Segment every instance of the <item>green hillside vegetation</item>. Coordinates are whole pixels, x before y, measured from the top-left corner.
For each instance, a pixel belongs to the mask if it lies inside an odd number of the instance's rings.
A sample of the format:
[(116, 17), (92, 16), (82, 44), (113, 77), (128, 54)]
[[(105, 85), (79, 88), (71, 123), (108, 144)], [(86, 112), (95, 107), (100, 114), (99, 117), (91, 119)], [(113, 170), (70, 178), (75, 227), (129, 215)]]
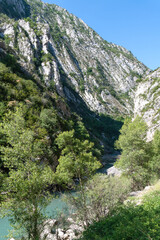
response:
[[(1, 84), (0, 89), (1, 93), (0, 114), (1, 118), (0, 123), (0, 169), (1, 185), (0, 183), (1, 192), (0, 196), (1, 202), (1, 212), (3, 209), (3, 214), (9, 216), (17, 235), (18, 233), (26, 239), (39, 239), (45, 217), (45, 209), (50, 199), (49, 195), (55, 191), (57, 185), (62, 186), (61, 181), (57, 180), (62, 178), (64, 172), (63, 167), (67, 169), (64, 153), (63, 144), (60, 139), (65, 135), (71, 139), (66, 144), (69, 149), (73, 149), (73, 157), (76, 152), (77, 167), (81, 161), (84, 163), (79, 166), (79, 171), (82, 180), (84, 177), (86, 166), (90, 174), (100, 167), (100, 163), (96, 160), (100, 153), (96, 149), (92, 149), (94, 144), (90, 142), (89, 134), (78, 116), (71, 113), (64, 100), (57, 95), (56, 90), (52, 93), (41, 85), (35, 80), (30, 80), (22, 76), (22, 73), (16, 69), (16, 73), (13, 72), (16, 61), (10, 68), (1, 62), (0, 65), (0, 78)], [(65, 173), (66, 179), (63, 179), (63, 187), (68, 188), (68, 179), (73, 180), (75, 176), (74, 172), (76, 165), (74, 169), (70, 169)], [(56, 173), (56, 167), (60, 161), (59, 167)], [(84, 141), (84, 145), (80, 143)]]
[(105, 218), (98, 222), (96, 222), (88, 228), (88, 230), (83, 233), (81, 240), (136, 240), (134, 239), (147, 240), (151, 239), (158, 240), (160, 237), (160, 227), (159, 225), (160, 203), (159, 199), (160, 195), (159, 191), (145, 198), (141, 205), (130, 204), (121, 206), (110, 213), (107, 218)]
[[(132, 190), (142, 189), (146, 185), (151, 184), (159, 178), (160, 140), (160, 132), (157, 131), (152, 142), (146, 142), (147, 126), (139, 116), (133, 121), (126, 119), (120, 131), (121, 134), (116, 143), (116, 147), (122, 150), (121, 158), (117, 161), (116, 166), (123, 170), (124, 178), (110, 178), (99, 175), (91, 176), (100, 167), (100, 163), (96, 160), (100, 155), (99, 149), (94, 148), (94, 144), (90, 142), (90, 136), (83, 123), (78, 115), (71, 113), (64, 100), (58, 96), (53, 86), (52, 92), (35, 79), (28, 79), (21, 71), (14, 56), (4, 56), (0, 65), (1, 96), (0, 113), (1, 118), (0, 127), (1, 140), (0, 141), (1, 197), (1, 210), (3, 210), (3, 214), (9, 216), (16, 232), (26, 239), (39, 239), (45, 218), (45, 209), (49, 202), (50, 198), (50, 194), (56, 190), (56, 186), (66, 189), (77, 189), (78, 193), (75, 198), (74, 196), (67, 197), (67, 202), (74, 210), (76, 219), (82, 223), (85, 229), (88, 228), (84, 233), (82, 239), (130, 239), (135, 234), (136, 237), (142, 239), (149, 239), (158, 235), (159, 229), (157, 226), (159, 201), (158, 200), (159, 192), (155, 192), (154, 198), (148, 197), (141, 206), (128, 205), (123, 205), (124, 200), (128, 197), (128, 193)], [(101, 121), (105, 124), (113, 123), (114, 122), (102, 115), (99, 120), (95, 120), (95, 123)], [(131, 217), (136, 226), (139, 226), (139, 231), (134, 227), (128, 224)], [(152, 209), (148, 206), (152, 204), (157, 206)], [(89, 129), (91, 133), (94, 120)], [(75, 179), (80, 183), (77, 187)], [(8, 59), (5, 64), (3, 59)], [(144, 222), (140, 225), (139, 221)], [(147, 227), (151, 230), (146, 231)], [(96, 129), (99, 125), (95, 125)]]
[[(144, 120), (138, 116), (132, 121), (131, 119), (134, 114), (134, 104), (138, 83), (150, 80), (142, 78), (149, 70), (128, 51), (121, 47), (103, 40), (100, 36), (80, 20), (65, 10), (53, 4), (45, 4), (40, 0), (29, 0), (15, 1), (13, 6), (4, 0), (1, 7), (0, 20), (0, 212), (1, 216), (8, 217), (14, 231), (7, 238), (13, 237), (18, 240), (46, 240), (40, 238), (47, 220), (58, 216), (46, 216), (46, 209), (49, 204), (60, 192), (67, 193), (64, 198), (70, 211), (64, 221), (57, 221), (52, 230), (55, 234), (59, 225), (65, 231), (69, 216), (73, 222), (82, 227), (84, 231), (78, 239), (83, 240), (156, 240), (160, 239), (159, 217), (160, 213), (160, 182), (146, 195), (134, 198), (129, 195), (133, 191), (141, 191), (145, 186), (155, 184), (160, 178), (160, 131), (156, 131), (152, 141), (147, 142), (148, 127)], [(108, 167), (108, 163), (101, 169), (102, 153), (114, 153), (115, 149), (122, 154), (114, 165), (122, 172), (121, 176), (109, 176), (97, 173), (99, 169), (103, 171)], [(152, 86), (150, 92), (152, 101), (148, 100), (142, 111), (143, 115), (156, 104), (159, 94), (159, 85)], [(160, 110), (156, 109), (154, 121), (158, 123)], [(147, 100), (150, 90), (140, 95), (143, 100)], [(23, 3), (25, 12), (21, 14), (17, 12)], [(160, 78), (154, 78), (153, 83), (159, 82)]]
[(142, 118), (138, 117), (132, 122), (127, 119), (122, 127), (120, 131), (120, 136), (115, 145), (122, 150), (121, 158), (116, 162), (116, 166), (124, 171), (124, 174), (132, 178), (133, 189), (140, 189), (147, 185), (151, 184), (155, 179), (159, 179), (160, 175), (159, 174), (159, 170), (160, 150), (160, 132), (156, 131), (154, 135), (154, 139), (150, 142), (146, 141), (146, 137), (148, 129), (147, 125)]
[[(159, 222), (160, 192), (159, 183), (155, 185), (154, 190), (149, 192), (148, 194), (141, 197), (141, 203), (137, 205), (138, 200), (130, 198), (122, 204), (118, 206), (115, 204), (111, 210), (107, 206), (108, 212), (104, 217), (102, 213), (99, 221), (95, 220), (83, 234), (81, 240), (114, 240), (145, 239), (160, 239), (160, 233)], [(160, 131), (155, 132), (154, 139), (150, 142), (146, 142), (147, 125), (145, 123), (139, 116), (132, 122), (128, 118), (125, 122), (121, 130), (120, 129), (121, 134), (116, 143), (117, 147), (122, 149), (122, 153), (120, 158), (115, 165), (123, 171), (121, 176), (125, 176), (130, 181), (132, 190), (139, 190), (144, 188), (144, 186), (152, 184), (160, 178), (159, 164), (160, 158)], [(110, 193), (110, 201), (113, 202), (116, 188), (113, 188), (113, 192)], [(121, 191), (125, 189), (122, 187)]]

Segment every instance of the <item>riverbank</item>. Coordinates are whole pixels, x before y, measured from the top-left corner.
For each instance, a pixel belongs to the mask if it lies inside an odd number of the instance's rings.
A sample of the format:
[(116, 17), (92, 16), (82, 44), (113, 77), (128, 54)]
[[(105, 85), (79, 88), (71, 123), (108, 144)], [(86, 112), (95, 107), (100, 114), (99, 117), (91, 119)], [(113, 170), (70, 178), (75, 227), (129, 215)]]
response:
[[(63, 196), (63, 193), (61, 193), (56, 199), (54, 198), (48, 206), (47, 209), (47, 211), (49, 218), (54, 218), (55, 214), (55, 212), (59, 212), (67, 208), (67, 204), (62, 200)], [(117, 159), (119, 158), (120, 154), (118, 151), (111, 154), (106, 153), (102, 158), (102, 163), (103, 167), (96, 172), (100, 173), (107, 174), (108, 169), (112, 167), (116, 160)], [(12, 229), (9, 222), (8, 218), (3, 218), (5, 219), (0, 219), (0, 240), (6, 240), (9, 238), (5, 237), (10, 233), (8, 231)], [(76, 226), (73, 226), (71, 223), (71, 228), (76, 228)], [(53, 234), (52, 236), (52, 240), (54, 240), (53, 238)], [(63, 232), (62, 230), (59, 231)], [(54, 226), (53, 227), (54, 229)]]

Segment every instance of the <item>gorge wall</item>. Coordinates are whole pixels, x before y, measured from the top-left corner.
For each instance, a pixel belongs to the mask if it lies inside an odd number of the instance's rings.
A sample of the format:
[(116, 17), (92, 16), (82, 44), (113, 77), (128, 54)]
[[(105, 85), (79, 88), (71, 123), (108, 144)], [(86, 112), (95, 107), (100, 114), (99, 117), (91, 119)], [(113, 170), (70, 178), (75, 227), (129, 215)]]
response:
[[(47, 4), (37, 0), (18, 1), (0, 0), (0, 10), (1, 14), (0, 19), (1, 53), (5, 50), (1, 43), (3, 42), (12, 50), (12, 54), (17, 57), (19, 63), (25, 72), (33, 76), (46, 85), (46, 87), (56, 89), (59, 95), (65, 98), (70, 105), (80, 109), (83, 102), (89, 109), (97, 114), (105, 114), (113, 117), (120, 116), (124, 116), (142, 115), (150, 128), (150, 137), (152, 136), (155, 129), (159, 127), (159, 107), (160, 103), (159, 94), (159, 70), (152, 72), (142, 63), (135, 58), (131, 52), (120, 46), (110, 43), (103, 39), (92, 29), (81, 20), (66, 10), (53, 4)], [(9, 9), (5, 6), (10, 6)]]

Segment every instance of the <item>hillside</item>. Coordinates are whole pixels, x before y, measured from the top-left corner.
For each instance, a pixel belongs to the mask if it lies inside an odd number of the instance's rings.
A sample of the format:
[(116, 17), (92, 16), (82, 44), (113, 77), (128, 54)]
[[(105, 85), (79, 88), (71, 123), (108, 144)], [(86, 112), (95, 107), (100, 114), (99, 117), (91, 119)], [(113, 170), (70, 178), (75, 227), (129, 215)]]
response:
[(135, 101), (134, 106), (135, 106), (134, 111), (135, 116), (137, 115), (141, 115), (149, 126), (149, 131), (147, 137), (150, 141), (153, 137), (154, 133), (156, 129), (160, 129), (160, 70), (158, 67), (158, 69), (154, 71), (145, 77), (143, 79), (139, 84), (136, 91), (135, 97)]
[[(61, 96), (65, 96), (69, 102), (77, 107), (84, 101), (90, 110), (100, 113), (114, 115), (129, 114), (133, 112), (133, 107), (134, 89), (136, 85), (136, 80), (146, 73), (148, 69), (132, 55), (132, 53), (120, 46), (108, 42), (104, 40), (93, 30), (89, 27), (80, 19), (69, 13), (65, 10), (55, 5), (45, 4), (39, 0), (33, 1), (27, 1), (30, 8), (30, 18), (27, 19), (28, 9), (26, 13), (22, 10), (26, 9), (26, 3), (23, 1), (16, 1), (12, 2), (14, 11), (9, 12), (5, 12), (5, 5), (1, 12), (18, 19), (15, 13), (16, 9), (21, 9), (19, 18), (22, 17), (17, 22), (8, 18), (1, 17), (1, 35), (3, 35), (6, 43), (13, 49), (19, 58), (19, 62), (23, 67), (27, 71), (41, 80), (48, 86), (55, 85), (58, 92)], [(11, 10), (12, 5), (8, 2)]]
[[(155, 191), (155, 198), (147, 200), (142, 206), (129, 206), (123, 204), (131, 191), (141, 190), (147, 185), (152, 184), (160, 178), (160, 132), (155, 130), (160, 129), (160, 68), (152, 71), (142, 63), (129, 51), (123, 47), (108, 42), (99, 36), (96, 32), (80, 19), (57, 5), (44, 3), (40, 0), (0, 0), (0, 163), (0, 208), (13, 224), (15, 232), (9, 236), (32, 240), (39, 239), (75, 239), (85, 229), (82, 239), (87, 240), (136, 239), (142, 239), (159, 237), (158, 217), (160, 203), (152, 212), (152, 199), (154, 206), (158, 196)], [(67, 193), (66, 200), (71, 206), (71, 211), (65, 217), (65, 211), (58, 215), (53, 205), (51, 215), (46, 215), (45, 211), (50, 202), (58, 199), (62, 201), (60, 192)], [(118, 153), (120, 148), (121, 152), (113, 169), (118, 168), (119, 176), (109, 176), (98, 174), (101, 170), (103, 163), (105, 169), (109, 168), (111, 158), (115, 153), (115, 145)], [(132, 218), (136, 225), (130, 226)], [(137, 232), (137, 226), (143, 229)]]

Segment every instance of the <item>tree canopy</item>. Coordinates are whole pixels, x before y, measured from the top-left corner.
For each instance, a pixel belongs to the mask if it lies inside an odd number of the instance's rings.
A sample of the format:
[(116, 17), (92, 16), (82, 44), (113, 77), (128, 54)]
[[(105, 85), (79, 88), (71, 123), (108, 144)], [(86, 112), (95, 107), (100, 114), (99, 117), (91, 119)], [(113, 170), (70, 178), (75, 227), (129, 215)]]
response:
[(133, 182), (133, 188), (140, 188), (148, 184), (150, 180), (151, 176), (151, 172), (150, 163), (152, 155), (152, 144), (147, 142), (146, 139), (147, 129), (148, 129), (146, 124), (142, 118), (138, 117), (132, 122), (132, 121), (127, 119), (121, 129), (119, 138), (116, 143), (116, 147), (122, 150), (120, 159), (117, 161), (116, 166), (124, 171), (124, 175), (125, 174), (132, 178)]

